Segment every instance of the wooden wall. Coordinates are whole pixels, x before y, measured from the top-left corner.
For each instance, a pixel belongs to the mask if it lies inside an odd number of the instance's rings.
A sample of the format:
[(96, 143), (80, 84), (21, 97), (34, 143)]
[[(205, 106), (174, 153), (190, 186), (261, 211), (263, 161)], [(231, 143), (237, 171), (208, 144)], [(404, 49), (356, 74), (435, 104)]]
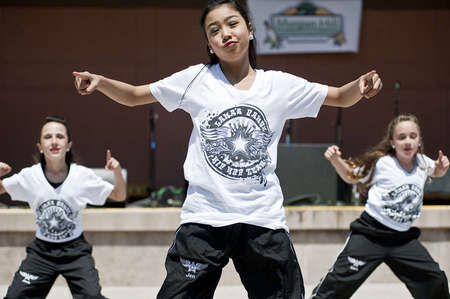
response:
[[(30, 164), (43, 119), (47, 115), (57, 114), (66, 117), (71, 127), (75, 149), (84, 165), (91, 167), (104, 167), (105, 149), (110, 148), (113, 154), (129, 172), (129, 183), (144, 184), (149, 182), (149, 140), (148, 107), (129, 108), (112, 102), (98, 92), (90, 96), (79, 96), (73, 86), (72, 70), (86, 70), (135, 84), (143, 84), (157, 80), (190, 65), (206, 61), (205, 41), (198, 24), (201, 8), (154, 8), (49, 7), (3, 6), (0, 10), (0, 159), (8, 163), (17, 171)], [(393, 114), (394, 83), (398, 79), (402, 84), (400, 95), (400, 111), (413, 113), (420, 117), (427, 153), (434, 159), (439, 148), (450, 154), (450, 54), (450, 41), (448, 33), (450, 26), (450, 10), (375, 10), (365, 9), (363, 13), (359, 54), (323, 54), (259, 56), (259, 68), (282, 70), (319, 82), (331, 85), (341, 85), (374, 68), (381, 74), (385, 88), (374, 100), (366, 100), (343, 111), (343, 137), (345, 154), (356, 155), (379, 140)], [(180, 111), (168, 113), (158, 103), (154, 108), (158, 116), (156, 127), (155, 187), (183, 184), (182, 168), (191, 127), (189, 116)], [(323, 107), (317, 119), (294, 120), (292, 142), (334, 143), (337, 109)]]

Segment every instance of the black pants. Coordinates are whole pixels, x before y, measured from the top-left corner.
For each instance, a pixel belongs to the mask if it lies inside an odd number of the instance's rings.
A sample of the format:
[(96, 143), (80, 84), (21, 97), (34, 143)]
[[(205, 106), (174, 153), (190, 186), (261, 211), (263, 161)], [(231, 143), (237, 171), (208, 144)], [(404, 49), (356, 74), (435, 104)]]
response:
[(92, 247), (82, 236), (66, 243), (52, 243), (36, 239), (26, 248), (27, 255), (16, 272), (12, 283), (8, 289), (5, 299), (45, 298), (49, 292), (59, 274), (63, 275), (67, 282), (74, 299), (101, 298), (106, 298), (101, 295), (101, 290), (98, 273), (95, 267), (92, 255)]
[(223, 268), (231, 258), (244, 286), (248, 293), (248, 297), (257, 299), (272, 298), (304, 298), (304, 289), (302, 276), (298, 262), (288, 234), (284, 229), (274, 230), (246, 224), (235, 224), (223, 227), (215, 227), (199, 224), (189, 223), (181, 226), (177, 231), (174, 242), (168, 252), (166, 263), (167, 276), (161, 288), (157, 298), (161, 299), (178, 298), (184, 298), (201, 299), (212, 298), (220, 278)]
[(420, 233), (419, 228), (412, 228), (406, 232), (398, 232), (384, 226), (364, 212), (362, 216), (351, 224), (351, 232), (343, 250), (339, 255), (333, 266), (313, 291), (311, 298), (317, 299), (322, 298), (332, 299), (341, 298), (350, 298), (358, 288), (375, 269), (382, 262), (386, 263), (396, 276), (405, 284), (414, 298), (429, 299), (446, 299), (450, 298), (447, 279), (444, 273), (418, 240)]

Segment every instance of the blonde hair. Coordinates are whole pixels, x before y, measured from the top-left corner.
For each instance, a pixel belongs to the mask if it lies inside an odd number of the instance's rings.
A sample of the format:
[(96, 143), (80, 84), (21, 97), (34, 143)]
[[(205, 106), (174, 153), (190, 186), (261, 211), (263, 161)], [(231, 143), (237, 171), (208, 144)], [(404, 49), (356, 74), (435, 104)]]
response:
[[(360, 156), (353, 159), (351, 158), (344, 161), (353, 168), (358, 168), (361, 170), (356, 173), (351, 173), (350, 176), (355, 179), (360, 179), (365, 177), (370, 174), (370, 178), (358, 186), (360, 192), (366, 195), (375, 172), (373, 171), (377, 161), (382, 157), (388, 155), (395, 156), (395, 150), (391, 144), (396, 126), (401, 122), (406, 121), (410, 121), (415, 123), (418, 129), (419, 137), (421, 137), (421, 133), (419, 123), (417, 117), (411, 114), (401, 114), (390, 121), (386, 129), (385, 135), (379, 143)], [(417, 153), (423, 154), (424, 150), (423, 142), (420, 143)], [(425, 161), (422, 161), (420, 167), (425, 168)]]

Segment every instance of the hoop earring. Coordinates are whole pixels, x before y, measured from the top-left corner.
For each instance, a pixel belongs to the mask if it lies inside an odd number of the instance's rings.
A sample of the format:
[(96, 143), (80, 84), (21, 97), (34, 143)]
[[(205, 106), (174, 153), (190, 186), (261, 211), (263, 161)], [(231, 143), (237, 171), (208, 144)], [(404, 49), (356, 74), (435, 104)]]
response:
[(210, 47), (209, 49), (209, 54), (212, 55), (215, 53), (213, 51)]
[(254, 35), (252, 34), (249, 35), (249, 40), (254, 40)]

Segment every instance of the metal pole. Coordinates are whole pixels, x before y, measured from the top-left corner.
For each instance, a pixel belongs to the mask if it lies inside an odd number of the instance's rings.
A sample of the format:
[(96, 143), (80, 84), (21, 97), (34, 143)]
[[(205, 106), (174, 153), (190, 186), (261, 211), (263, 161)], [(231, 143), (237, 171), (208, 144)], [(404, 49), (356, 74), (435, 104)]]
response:
[[(343, 108), (339, 107), (337, 113), (337, 117), (335, 126), (336, 132), (336, 145), (340, 148), (342, 148), (343, 144), (342, 127), (342, 109)], [(337, 175), (337, 200), (341, 202), (345, 202), (345, 196), (346, 186), (345, 182), (341, 179), (339, 175)]]
[(156, 147), (155, 134), (155, 115), (153, 107), (153, 104), (149, 104), (149, 158), (149, 185), (151, 190), (154, 190), (156, 188), (155, 183), (156, 183), (156, 179), (155, 174), (156, 174), (155, 167), (155, 151)]
[(400, 81), (396, 81), (395, 84), (394, 101), (394, 115), (395, 117), (399, 115), (399, 94), (401, 85)]
[(343, 143), (342, 130), (342, 109), (343, 108), (339, 107), (337, 113), (337, 117), (335, 126), (336, 130), (336, 144), (337, 146), (342, 147)]
[(290, 119), (288, 119), (286, 123), (286, 131), (285, 140), (285, 144), (289, 144), (288, 145), (291, 143), (292, 125), (292, 120)]

